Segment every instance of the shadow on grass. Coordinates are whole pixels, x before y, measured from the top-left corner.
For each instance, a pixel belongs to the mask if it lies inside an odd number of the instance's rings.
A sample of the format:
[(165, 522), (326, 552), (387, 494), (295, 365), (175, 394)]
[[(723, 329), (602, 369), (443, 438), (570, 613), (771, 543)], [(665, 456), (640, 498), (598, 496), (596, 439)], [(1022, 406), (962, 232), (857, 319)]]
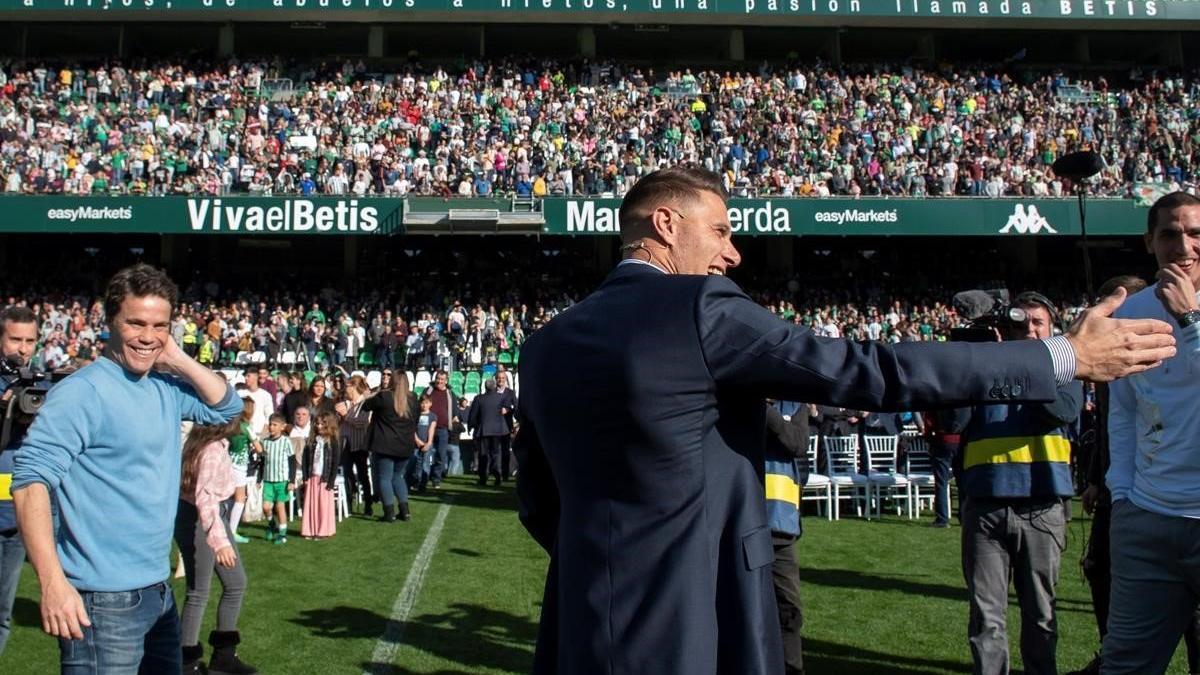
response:
[(883, 576), (853, 570), (835, 569), (812, 569), (801, 567), (800, 576), (802, 584), (809, 583), (820, 586), (878, 591), (896, 591), (924, 597), (934, 597), (966, 602), (968, 598), (966, 588), (924, 582), (915, 580), (933, 575)]
[(31, 599), (18, 596), (14, 602), (12, 613), (12, 618), (15, 625), (27, 627), (42, 628), (42, 623), (39, 604), (35, 601)]
[[(405, 646), (455, 664), (451, 669), (440, 670), (435, 673), (467, 673), (487, 669), (498, 669), (518, 673), (528, 672), (532, 664), (532, 652), (538, 625), (528, 618), (467, 603), (456, 603), (443, 613), (423, 614), (412, 618), (392, 633), (398, 635), (397, 647)], [(316, 637), (349, 639), (380, 638), (388, 629), (388, 618), (369, 610), (341, 606), (332, 608), (304, 610), (293, 622), (309, 628)], [(360, 667), (371, 673), (412, 673), (402, 665), (365, 662)]]
[(876, 675), (883, 672), (892, 675), (931, 675), (949, 672), (956, 673), (968, 671), (971, 664), (964, 662), (910, 657), (867, 650), (861, 647), (805, 638), (803, 642), (805, 671), (816, 673), (836, 673), (840, 675)]
[(360, 608), (344, 606), (301, 610), (300, 615), (290, 620), (291, 622), (308, 628), (313, 636), (324, 638), (343, 639), (360, 639), (377, 638), (382, 635), (388, 621), (387, 617), (376, 612)]
[(428, 490), (421, 494), (410, 497), (414, 501), (442, 502), (452, 498), (455, 505), (481, 509), (505, 511), (516, 513), (518, 505), (513, 484), (507, 483), (501, 487), (476, 487), (472, 481), (458, 478), (445, 481), (438, 490)]

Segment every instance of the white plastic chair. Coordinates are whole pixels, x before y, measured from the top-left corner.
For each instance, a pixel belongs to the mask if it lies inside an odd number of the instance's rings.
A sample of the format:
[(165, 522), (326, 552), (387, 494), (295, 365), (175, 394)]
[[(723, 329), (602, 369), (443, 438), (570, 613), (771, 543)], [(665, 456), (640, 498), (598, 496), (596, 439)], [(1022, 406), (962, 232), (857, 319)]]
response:
[[(832, 485), (832, 498), (835, 520), (840, 519), (840, 502), (843, 498), (852, 500), (856, 506), (856, 514), (862, 515), (862, 505), (867, 499), (868, 482), (867, 477), (859, 472), (859, 440), (857, 436), (824, 437), (827, 475)], [(846, 488), (850, 493), (844, 498), (841, 493)]]
[(378, 370), (372, 370), (366, 374), (366, 381), (369, 388), (373, 390), (378, 388), (382, 381), (382, 372)]
[[(873, 504), (882, 516), (882, 501), (885, 490), (895, 503), (902, 499), (906, 502), (908, 517), (913, 517), (910, 483), (905, 475), (897, 472), (898, 436), (865, 436), (864, 441), (868, 466), (867, 478), (869, 488), (867, 518), (870, 520)], [(896, 506), (898, 516), (900, 508), (898, 502)]]
[(415, 392), (420, 392), (429, 387), (432, 381), (432, 374), (426, 370), (417, 372), (415, 380), (410, 380), (413, 384)]
[[(914, 435), (910, 436), (906, 435), (907, 451), (904, 464), (904, 473), (910, 483), (916, 518), (920, 518), (922, 504), (922, 500), (928, 499), (932, 510), (936, 491), (936, 485), (933, 468), (934, 463), (929, 451), (928, 440)], [(923, 491), (928, 488), (928, 492)]]
[(296, 364), (297, 359), (297, 355), (295, 351), (286, 351), (279, 355), (279, 365), (291, 366)]
[(808, 471), (807, 479), (801, 491), (801, 501), (818, 501), (818, 514), (820, 514), (822, 502), (827, 520), (833, 520), (832, 482), (829, 477), (816, 472), (817, 464), (818, 438), (814, 436), (809, 438), (807, 453)]
[(336, 516), (339, 523), (343, 521), (349, 512), (345, 481), (344, 477), (339, 469), (334, 486), (334, 495)]

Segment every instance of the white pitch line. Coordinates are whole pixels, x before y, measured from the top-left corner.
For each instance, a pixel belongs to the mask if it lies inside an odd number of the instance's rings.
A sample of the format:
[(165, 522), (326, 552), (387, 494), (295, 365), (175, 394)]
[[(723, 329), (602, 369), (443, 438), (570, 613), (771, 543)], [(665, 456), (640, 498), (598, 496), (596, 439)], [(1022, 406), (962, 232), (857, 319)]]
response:
[(386, 672), (392, 663), (397, 649), (400, 645), (404, 626), (418, 598), (450, 508), (450, 503), (443, 503), (439, 508), (409, 571), (402, 589), (396, 599), (387, 625), (372, 654), (371, 663), (372, 670), (364, 670), (364, 675), (375, 675)]

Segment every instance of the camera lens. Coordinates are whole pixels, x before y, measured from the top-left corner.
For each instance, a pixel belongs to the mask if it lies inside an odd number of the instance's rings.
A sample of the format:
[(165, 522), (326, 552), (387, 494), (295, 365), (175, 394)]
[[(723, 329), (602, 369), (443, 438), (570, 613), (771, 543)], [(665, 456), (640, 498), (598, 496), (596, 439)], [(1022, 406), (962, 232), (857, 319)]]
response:
[(1008, 311), (1008, 318), (1014, 323), (1022, 324), (1026, 322), (1027, 318), (1027, 314), (1022, 308), (1016, 307), (1011, 307)]

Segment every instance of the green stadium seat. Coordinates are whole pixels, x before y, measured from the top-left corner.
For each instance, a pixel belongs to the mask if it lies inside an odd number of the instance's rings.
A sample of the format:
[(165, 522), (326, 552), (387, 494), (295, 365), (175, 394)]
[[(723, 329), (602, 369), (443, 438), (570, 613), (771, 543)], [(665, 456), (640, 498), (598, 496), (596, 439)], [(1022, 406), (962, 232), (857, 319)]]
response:
[(513, 364), (513, 354), (507, 351), (503, 351), (498, 354), (498, 363), (505, 365), (509, 365)]
[(467, 374), (464, 385), (464, 391), (468, 394), (476, 394), (480, 392), (482, 387), (482, 379), (480, 373), (476, 371), (472, 371)]
[(312, 381), (317, 377), (317, 373), (312, 370), (305, 370), (303, 374), (305, 382), (306, 387), (311, 385)]
[(369, 367), (377, 365), (373, 352), (368, 350), (365, 350), (359, 354), (358, 365), (362, 367)]

